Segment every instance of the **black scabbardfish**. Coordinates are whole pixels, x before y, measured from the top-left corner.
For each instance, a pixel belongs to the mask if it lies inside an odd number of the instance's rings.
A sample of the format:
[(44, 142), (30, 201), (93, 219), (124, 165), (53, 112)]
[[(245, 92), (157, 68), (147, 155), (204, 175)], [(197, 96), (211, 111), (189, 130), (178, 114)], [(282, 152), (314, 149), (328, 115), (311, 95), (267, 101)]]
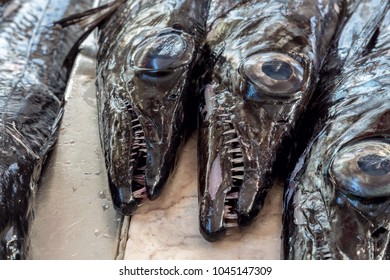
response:
[(312, 106), (312, 111), (306, 119), (315, 119), (315, 128), (311, 140), (299, 159), (289, 180), (285, 195), (283, 214), (283, 247), (284, 257), (288, 259), (390, 259), (390, 8), (389, 0), (357, 1), (355, 9), (346, 22), (333, 47), (326, 61), (318, 87), (318, 92)]
[(335, 34), (345, 1), (337, 0), (316, 1), (310, 0), (288, 1), (213, 0), (210, 5), (207, 29), (206, 47), (215, 55), (215, 67), (205, 79), (199, 132), (199, 183), (200, 205), (200, 230), (207, 240), (212, 241), (222, 237), (230, 226), (247, 226), (254, 220), (261, 208), (271, 184), (276, 157), (308, 102), (315, 85), (319, 69), (331, 40)]
[(44, 161), (55, 142), (58, 127), (63, 111), (63, 96), (71, 65), (62, 65), (68, 52), (77, 40), (76, 35), (80, 27), (75, 26), (69, 30), (63, 30), (54, 27), (53, 22), (77, 11), (84, 10), (92, 6), (87, 3), (92, 1), (81, 1), (67, 0), (63, 1), (45, 0), (18, 0), (16, 5), (0, 23), (0, 202), (0, 259), (16, 259), (27, 258), (29, 229), (33, 216), (34, 199), (37, 189), (37, 184)]
[[(332, 1), (227, 1), (211, 1), (207, 29), (207, 46), (217, 57), (215, 66), (204, 89), (200, 121), (199, 148), (200, 230), (207, 240), (213, 241), (223, 236), (229, 226), (248, 226), (259, 212), (272, 182), (273, 169), (277, 155), (309, 100), (315, 84), (320, 66), (333, 36), (336, 31), (343, 6), (343, 1)], [(227, 3), (231, 7), (219, 8)]]
[(64, 25), (92, 16), (89, 31), (99, 25), (99, 48), (97, 56), (97, 96), (101, 141), (107, 169), (110, 190), (115, 207), (125, 215), (131, 215), (146, 196), (150, 201), (158, 197), (167, 181), (175, 164), (177, 154), (184, 138), (186, 115), (189, 111), (187, 105), (191, 92), (193, 70), (199, 56), (200, 45), (204, 37), (204, 28), (209, 1), (175, 0), (169, 1), (127, 0), (109, 3), (91, 11), (66, 19), (60, 23)]

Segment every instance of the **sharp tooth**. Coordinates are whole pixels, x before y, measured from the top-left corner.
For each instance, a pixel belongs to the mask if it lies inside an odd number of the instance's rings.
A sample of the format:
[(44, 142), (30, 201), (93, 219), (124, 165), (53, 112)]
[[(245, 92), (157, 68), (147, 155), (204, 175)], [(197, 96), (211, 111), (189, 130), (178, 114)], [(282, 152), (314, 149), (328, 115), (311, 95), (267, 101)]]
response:
[(133, 152), (132, 154), (131, 152), (131, 156), (137, 155), (137, 152)]
[(230, 170), (234, 171), (244, 171), (244, 166), (238, 166), (240, 167), (235, 167)]
[(224, 135), (228, 134), (232, 134), (235, 133), (235, 129), (231, 129), (226, 131), (222, 134)]
[(238, 223), (236, 222), (228, 222), (230, 223), (225, 223), (225, 226), (228, 228), (234, 227), (238, 227)]
[(231, 187), (226, 188), (228, 189), (223, 190), (223, 191), (225, 194), (231, 190)]
[(226, 144), (235, 143), (239, 143), (239, 138), (235, 138), (230, 140), (229, 140), (224, 143)]
[(234, 213), (224, 213), (224, 218), (231, 220), (236, 220), (238, 219), (238, 215)]
[(241, 158), (234, 158), (230, 161), (232, 162), (235, 163), (243, 163), (243, 157), (239, 157)]
[(130, 121), (133, 123), (139, 121), (139, 119), (137, 118)]
[(136, 147), (146, 147), (146, 143), (140, 142), (135, 142), (134, 144), (138, 146)]
[(237, 149), (232, 149), (228, 150), (228, 153), (241, 153), (241, 149), (239, 148), (235, 148)]
[(233, 179), (243, 180), (244, 179), (244, 175), (233, 175), (232, 178)]
[(145, 186), (145, 179), (144, 175), (134, 175), (133, 178), (134, 181), (141, 185)]
[(142, 171), (146, 170), (146, 165), (145, 165), (141, 167), (136, 168), (138, 169), (136, 170)]
[(238, 199), (238, 192), (233, 192), (235, 193), (228, 193), (225, 198), (226, 199)]
[(147, 151), (147, 149), (139, 149), (140, 152), (142, 152), (146, 153)]

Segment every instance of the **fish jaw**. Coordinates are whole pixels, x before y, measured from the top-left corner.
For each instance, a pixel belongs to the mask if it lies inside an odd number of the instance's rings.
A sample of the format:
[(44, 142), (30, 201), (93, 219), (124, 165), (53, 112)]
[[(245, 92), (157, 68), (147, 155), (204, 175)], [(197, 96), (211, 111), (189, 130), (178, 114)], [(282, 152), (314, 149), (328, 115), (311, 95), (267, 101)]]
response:
[[(109, 183), (115, 207), (126, 215), (130, 215), (134, 213), (145, 198), (152, 200), (156, 199), (162, 191), (167, 181), (176, 162), (176, 155), (184, 136), (183, 120), (181, 119), (184, 115), (180, 100), (172, 107), (175, 112), (165, 110), (163, 119), (156, 115), (156, 119), (150, 119), (136, 108), (122, 111), (113, 118), (121, 118), (121, 122), (112, 121), (113, 125), (120, 125), (109, 130), (119, 132), (112, 135), (110, 141), (111, 145), (108, 156), (110, 169), (108, 171)], [(162, 136), (161, 132), (168, 132)]]
[(285, 129), (273, 121), (268, 113), (263, 107), (245, 102), (240, 95), (234, 95), (227, 91), (217, 92), (218, 85), (209, 85), (205, 88), (203, 109), (200, 118), (199, 140), (198, 144), (199, 152), (199, 177), (200, 231), (207, 240), (214, 241), (222, 238), (230, 227), (247, 227), (254, 221), (262, 207), (272, 182), (271, 178), (272, 168), (276, 158), (275, 153), (283, 138)]
[[(144, 198), (154, 200), (159, 196), (167, 182), (176, 162), (176, 157), (184, 137), (184, 122), (188, 98), (190, 91), (189, 86), (192, 67), (197, 54), (194, 40), (188, 33), (170, 28), (156, 29), (143, 31), (126, 43), (127, 47), (119, 52), (113, 54), (115, 61), (127, 61), (127, 63), (112, 63), (110, 71), (106, 71), (109, 66), (103, 64), (99, 66), (98, 85), (102, 89), (100, 102), (102, 126), (110, 128), (103, 131), (102, 139), (114, 205), (126, 215), (132, 215)], [(107, 64), (113, 60), (113, 58), (107, 58)]]

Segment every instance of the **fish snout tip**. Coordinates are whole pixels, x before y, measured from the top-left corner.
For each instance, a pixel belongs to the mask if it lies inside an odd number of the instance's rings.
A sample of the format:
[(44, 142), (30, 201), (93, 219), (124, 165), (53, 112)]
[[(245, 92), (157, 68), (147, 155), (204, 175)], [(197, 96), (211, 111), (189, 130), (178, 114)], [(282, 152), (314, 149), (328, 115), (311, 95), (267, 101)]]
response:
[(213, 229), (211, 225), (210, 220), (206, 220), (208, 221), (202, 222), (200, 224), (200, 231), (202, 235), (205, 239), (206, 240), (210, 242), (214, 242), (219, 240), (225, 237), (226, 233), (226, 229), (223, 227)]
[(247, 211), (245, 211), (246, 209), (243, 211), (239, 211), (238, 214), (238, 223), (239, 227), (247, 227), (251, 225), (253, 223), (257, 216), (259, 212), (260, 211), (256, 209), (256, 210), (251, 209)]
[(146, 167), (145, 176), (145, 180), (146, 194), (148, 199), (152, 201), (157, 199), (161, 194), (166, 186), (170, 184), (176, 163), (175, 161), (176, 157), (176, 149), (159, 147), (149, 153), (149, 158)]
[(131, 191), (127, 188), (119, 188), (118, 191), (118, 195), (114, 197), (113, 196), (114, 205), (123, 215), (128, 216), (134, 214), (138, 207), (139, 203)]
[(256, 219), (264, 203), (265, 198), (267, 192), (262, 192), (255, 188), (251, 188), (247, 189), (243, 188), (239, 194), (237, 214), (238, 218), (238, 223), (239, 227), (247, 227), (251, 225)]
[(218, 206), (218, 200), (212, 200), (209, 195), (206, 194), (200, 202), (199, 213), (199, 225), (200, 231), (202, 235), (207, 241), (212, 242), (222, 239), (226, 234), (226, 228), (224, 224), (223, 211), (223, 203), (222, 208)]
[(138, 208), (138, 202), (135, 200), (131, 200), (127, 202), (122, 202), (119, 207), (120, 211), (123, 215), (128, 216), (134, 214), (134, 213)]
[(161, 194), (166, 183), (165, 180), (159, 180), (155, 178), (152, 179), (148, 180), (147, 179), (146, 190), (146, 194), (148, 199), (152, 201), (157, 199), (160, 195)]

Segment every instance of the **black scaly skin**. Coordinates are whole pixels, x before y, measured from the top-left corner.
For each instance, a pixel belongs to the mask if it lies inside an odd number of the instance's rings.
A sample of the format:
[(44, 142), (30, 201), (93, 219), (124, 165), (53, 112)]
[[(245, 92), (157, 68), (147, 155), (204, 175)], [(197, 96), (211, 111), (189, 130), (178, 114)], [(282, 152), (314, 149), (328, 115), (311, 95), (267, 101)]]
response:
[(300, 143), (306, 147), (288, 181), (284, 200), (283, 219), (283, 253), (285, 259), (390, 259), (390, 121), (390, 3), (386, 0), (356, 1), (351, 14), (334, 44), (328, 56), (318, 85), (316, 97), (304, 122), (311, 127), (314, 123), (314, 131), (310, 143)]
[(68, 52), (77, 39), (79, 28), (75, 26), (66, 30), (54, 27), (53, 22), (77, 11), (84, 10), (92, 5), (91, 1), (19, 0), (10, 14), (0, 22), (0, 183), (0, 259), (23, 259), (27, 257), (29, 229), (33, 218), (34, 200), (42, 165), (55, 142), (59, 123), (62, 117), (64, 101), (63, 96), (71, 65), (62, 65)]

